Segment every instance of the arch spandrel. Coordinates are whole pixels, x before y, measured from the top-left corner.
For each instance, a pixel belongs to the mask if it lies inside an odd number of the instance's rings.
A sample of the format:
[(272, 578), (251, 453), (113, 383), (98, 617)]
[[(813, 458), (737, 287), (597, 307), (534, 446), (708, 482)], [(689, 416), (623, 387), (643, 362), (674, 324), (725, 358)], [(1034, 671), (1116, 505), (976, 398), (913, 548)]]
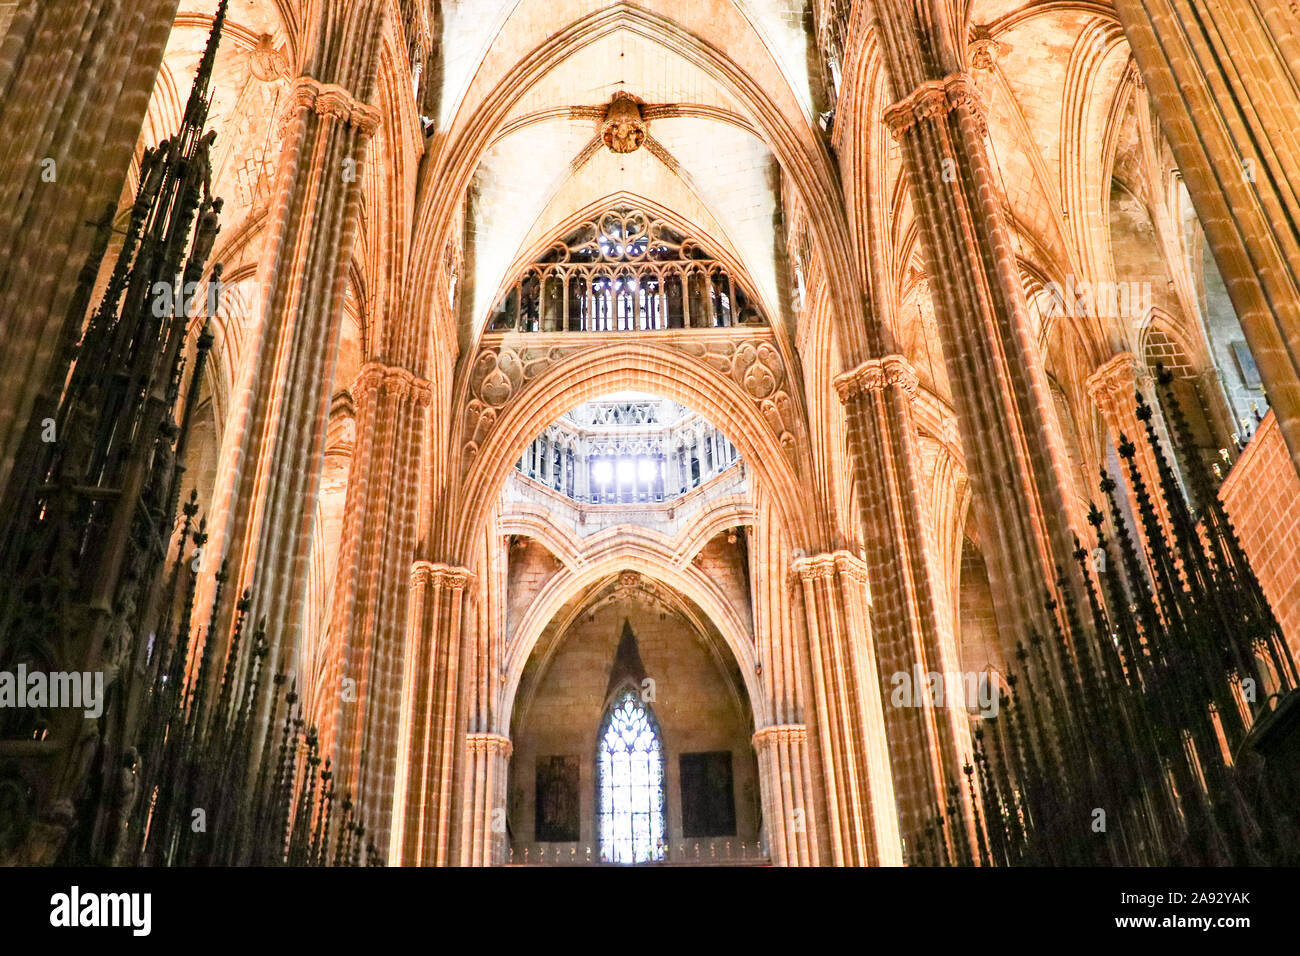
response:
[(617, 391), (638, 391), (661, 395), (695, 410), (713, 422), (731, 440), (774, 501), (792, 540), (817, 548), (822, 520), (810, 510), (807, 488), (810, 465), (806, 425), (797, 395), (769, 330), (695, 330), (684, 344), (680, 332), (516, 334), (486, 334), (474, 359), (462, 366), (456, 393), (454, 436), (448, 463), (460, 488), (448, 510), (446, 547), (450, 554), (468, 553), (471, 536), (489, 512), (505, 478), (527, 446), (555, 418), (583, 402)]

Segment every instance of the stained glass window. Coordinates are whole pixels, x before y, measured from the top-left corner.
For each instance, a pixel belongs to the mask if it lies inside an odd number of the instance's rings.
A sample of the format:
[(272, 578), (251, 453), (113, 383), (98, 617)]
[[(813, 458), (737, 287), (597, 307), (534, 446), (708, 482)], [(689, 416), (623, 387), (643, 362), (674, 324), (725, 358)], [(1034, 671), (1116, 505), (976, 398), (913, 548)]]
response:
[(494, 307), (489, 328), (495, 332), (660, 331), (670, 329), (767, 325), (755, 298), (746, 291), (741, 280), (692, 237), (680, 233), (643, 212), (626, 208), (611, 210), (583, 224), (522, 269)]
[(663, 768), (662, 746), (653, 715), (633, 691), (628, 690), (615, 699), (608, 712), (599, 737), (599, 826), (602, 861), (617, 863), (641, 863), (663, 859), (665, 844)]

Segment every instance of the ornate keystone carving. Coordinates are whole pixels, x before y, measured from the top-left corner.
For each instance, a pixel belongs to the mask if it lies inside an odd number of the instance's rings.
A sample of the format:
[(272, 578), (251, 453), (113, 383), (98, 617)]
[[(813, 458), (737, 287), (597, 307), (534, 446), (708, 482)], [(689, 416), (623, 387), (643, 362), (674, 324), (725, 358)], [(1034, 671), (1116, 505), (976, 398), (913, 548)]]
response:
[(623, 91), (617, 91), (606, 108), (601, 127), (601, 137), (606, 146), (615, 153), (624, 154), (634, 152), (646, 141), (648, 134), (648, 124), (643, 115), (639, 99)]
[(996, 61), (1003, 49), (1003, 44), (993, 38), (985, 36), (975, 40), (970, 45), (968, 51), (971, 68), (977, 70), (990, 71), (995, 68)]
[(275, 47), (273, 35), (264, 34), (259, 37), (257, 44), (248, 54), (250, 71), (254, 77), (263, 82), (278, 80), (288, 72), (288, 62), (283, 53)]

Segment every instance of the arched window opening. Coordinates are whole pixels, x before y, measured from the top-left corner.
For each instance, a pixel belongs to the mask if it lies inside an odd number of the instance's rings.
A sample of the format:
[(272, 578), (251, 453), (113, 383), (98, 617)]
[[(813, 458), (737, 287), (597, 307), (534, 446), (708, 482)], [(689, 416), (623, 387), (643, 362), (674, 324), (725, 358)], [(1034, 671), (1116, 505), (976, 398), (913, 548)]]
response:
[(657, 724), (649, 708), (630, 687), (617, 695), (608, 708), (598, 737), (599, 813), (599, 834), (602, 862), (632, 864), (663, 860), (665, 847), (664, 777), (663, 747)]
[(744, 480), (740, 457), (726, 436), (696, 413), (657, 396), (626, 392), (587, 402), (562, 416), (545, 429), (524, 452), (515, 467), (522, 476), (583, 505), (656, 505), (671, 501), (716, 478), (734, 484)]
[[(1193, 447), (1182, 449), (1185, 454), (1195, 451), (1211, 468), (1218, 460), (1218, 449), (1231, 440), (1240, 446), (1240, 429), (1234, 434), (1231, 420), (1221, 425), (1213, 417), (1214, 404), (1211, 399), (1217, 380), (1217, 373), (1212, 367), (1199, 373), (1182, 344), (1163, 327), (1154, 326), (1147, 329), (1142, 341), (1143, 360), (1153, 375), (1160, 366), (1173, 376), (1172, 388), (1192, 438)], [(1165, 389), (1155, 388), (1155, 393), (1167, 421), (1171, 411), (1166, 406)]]
[(1224, 411), (1232, 420), (1227, 429), (1247, 439), (1253, 433), (1256, 425), (1268, 411), (1268, 402), (1253, 354), (1247, 344), (1244, 331), (1185, 185), (1180, 175), (1178, 179), (1178, 191), (1188, 269), (1195, 280), (1202, 331), (1210, 353), (1213, 376), (1204, 384), (1211, 387), (1216, 379), (1227, 407)]
[(613, 210), (580, 226), (522, 270), (498, 302), (489, 321), (489, 331), (546, 332), (642, 332), (681, 328), (712, 328), (766, 325), (766, 321), (753, 299), (727, 267), (692, 238), (638, 210)]

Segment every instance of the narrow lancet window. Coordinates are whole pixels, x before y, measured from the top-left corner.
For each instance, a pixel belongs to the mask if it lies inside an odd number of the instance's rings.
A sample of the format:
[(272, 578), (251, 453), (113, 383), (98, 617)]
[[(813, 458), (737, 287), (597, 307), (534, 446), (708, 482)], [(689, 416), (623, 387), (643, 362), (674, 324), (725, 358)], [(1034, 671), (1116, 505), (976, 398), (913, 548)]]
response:
[(662, 860), (664, 851), (664, 814), (663, 753), (657, 726), (650, 710), (632, 690), (628, 689), (619, 694), (609, 707), (599, 737), (600, 839), (602, 859), (606, 862), (631, 864)]

